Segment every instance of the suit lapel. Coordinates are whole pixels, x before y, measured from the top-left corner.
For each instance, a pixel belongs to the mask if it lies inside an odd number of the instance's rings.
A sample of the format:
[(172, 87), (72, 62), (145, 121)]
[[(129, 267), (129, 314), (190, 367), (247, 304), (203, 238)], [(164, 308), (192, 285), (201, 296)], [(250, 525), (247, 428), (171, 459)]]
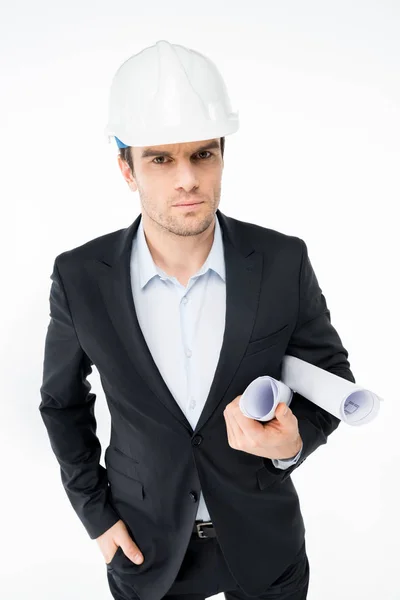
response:
[(134, 304), (130, 276), (130, 262), (132, 241), (139, 225), (141, 214), (129, 228), (122, 230), (116, 246), (103, 252), (96, 260), (91, 261), (89, 268), (96, 279), (104, 299), (109, 315), (120, 338), (139, 375), (162, 403), (189, 431), (191, 435), (198, 432), (205, 424), (219, 405), (234, 375), (245, 352), (253, 327), (256, 315), (260, 291), (263, 258), (262, 254), (255, 252), (236, 221), (225, 216), (217, 209), (217, 214), (222, 230), (226, 271), (226, 312), (225, 329), (222, 346), (214, 378), (205, 404), (194, 432), (189, 422), (165, 383), (153, 359), (139, 325)]

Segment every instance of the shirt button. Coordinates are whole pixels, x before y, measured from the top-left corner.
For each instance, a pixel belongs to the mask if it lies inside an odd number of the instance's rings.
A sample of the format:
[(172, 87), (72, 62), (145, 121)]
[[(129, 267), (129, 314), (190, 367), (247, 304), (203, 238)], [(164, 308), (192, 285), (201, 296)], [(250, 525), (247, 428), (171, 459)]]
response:
[(186, 352), (186, 356), (190, 358), (192, 355), (192, 353), (190, 349), (187, 349)]
[(190, 403), (189, 407), (192, 409), (194, 409), (196, 404), (194, 398), (192, 397), (191, 396)]
[(188, 300), (186, 296), (182, 299), (183, 304), (187, 304)]

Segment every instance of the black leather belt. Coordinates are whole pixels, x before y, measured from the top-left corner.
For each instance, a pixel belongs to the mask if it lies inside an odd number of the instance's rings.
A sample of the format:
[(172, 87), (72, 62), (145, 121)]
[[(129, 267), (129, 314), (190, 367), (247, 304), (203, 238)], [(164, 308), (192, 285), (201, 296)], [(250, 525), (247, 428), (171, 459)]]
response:
[(215, 538), (216, 536), (215, 530), (213, 525), (211, 521), (204, 521), (196, 520), (192, 531), (192, 535), (194, 534), (201, 538)]

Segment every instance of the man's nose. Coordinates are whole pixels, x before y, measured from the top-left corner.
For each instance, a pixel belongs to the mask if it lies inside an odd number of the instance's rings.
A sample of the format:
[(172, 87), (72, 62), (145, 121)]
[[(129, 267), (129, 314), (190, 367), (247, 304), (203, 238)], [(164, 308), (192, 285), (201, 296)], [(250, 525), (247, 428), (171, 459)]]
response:
[(175, 174), (175, 185), (177, 189), (182, 188), (187, 192), (190, 192), (194, 187), (198, 187), (199, 182), (197, 173), (194, 166), (187, 163), (177, 166)]

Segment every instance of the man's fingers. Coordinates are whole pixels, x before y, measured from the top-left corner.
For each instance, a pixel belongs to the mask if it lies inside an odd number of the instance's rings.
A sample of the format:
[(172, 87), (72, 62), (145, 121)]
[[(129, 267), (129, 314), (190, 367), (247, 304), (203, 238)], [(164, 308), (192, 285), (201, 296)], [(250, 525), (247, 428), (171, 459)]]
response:
[[(121, 519), (100, 536), (96, 539), (102, 551), (108, 565), (113, 559), (120, 546), (123, 552), (130, 560), (136, 564), (141, 564), (144, 560), (143, 554), (130, 536), (125, 524)], [(116, 547), (111, 558), (106, 557), (110, 545), (114, 544), (114, 549)]]
[(130, 537), (126, 540), (124, 539), (119, 545), (121, 546), (124, 553), (130, 560), (136, 564), (140, 564), (144, 561), (143, 555), (137, 546)]
[(232, 430), (230, 423), (230, 421), (225, 415), (225, 421), (227, 432), (228, 442), (231, 447), (234, 447), (235, 443), (235, 437)]

